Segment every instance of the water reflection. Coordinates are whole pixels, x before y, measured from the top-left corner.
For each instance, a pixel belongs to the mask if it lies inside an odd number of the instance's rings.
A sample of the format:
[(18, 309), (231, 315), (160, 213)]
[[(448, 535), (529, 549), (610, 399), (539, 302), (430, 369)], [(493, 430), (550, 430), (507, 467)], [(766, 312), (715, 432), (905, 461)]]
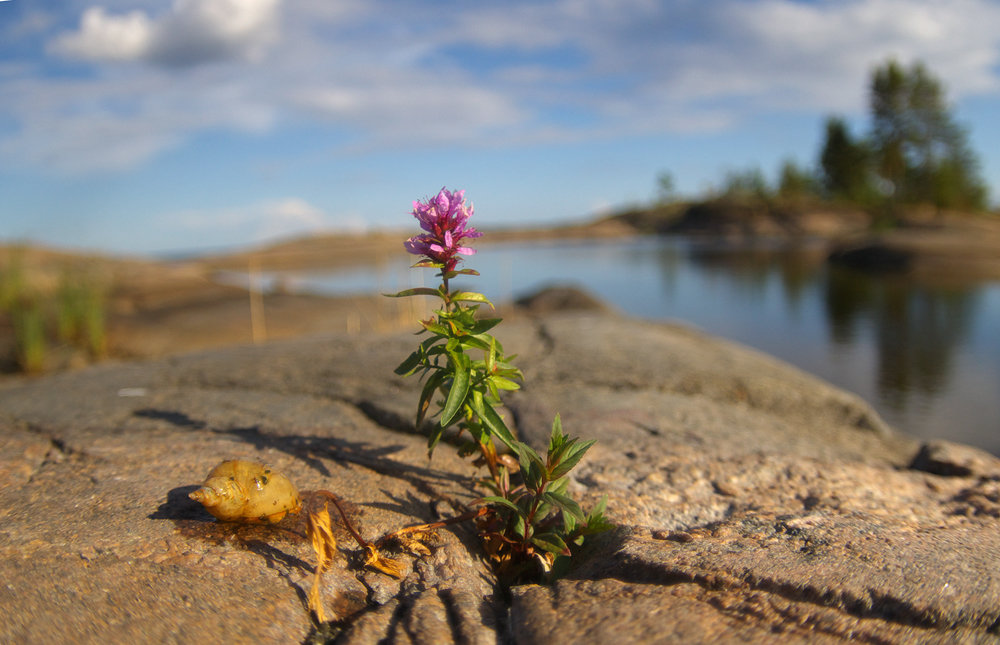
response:
[(793, 308), (798, 308), (814, 282), (824, 262), (826, 253), (819, 243), (792, 246), (759, 244), (751, 246), (713, 243), (696, 243), (691, 246), (688, 257), (693, 267), (705, 274), (724, 280), (731, 280), (750, 293), (762, 294), (776, 279), (780, 286), (786, 303)]
[(846, 269), (833, 268), (828, 273), (825, 292), (831, 339), (841, 345), (849, 345), (856, 339), (860, 325), (870, 326), (877, 339), (877, 385), (880, 399), (895, 410), (904, 410), (912, 393), (934, 395), (944, 391), (950, 379), (955, 352), (966, 343), (978, 305), (977, 291), (973, 288), (936, 290), (898, 278), (881, 278), (862, 275)]
[[(890, 424), (919, 437), (942, 437), (978, 445), (1000, 455), (1000, 347), (996, 332), (1000, 327), (1000, 284), (972, 284), (944, 289), (888, 276), (870, 276), (827, 266), (821, 245), (787, 248), (777, 245), (743, 248), (671, 238), (644, 238), (629, 240), (484, 245), (469, 264), (482, 273), (470, 287), (502, 303), (552, 283), (579, 285), (631, 315), (660, 320), (677, 319), (781, 358), (859, 395), (873, 404)], [(416, 285), (413, 280), (432, 279), (408, 268), (408, 257), (377, 272), (298, 274), (294, 281), (300, 289), (330, 293), (392, 291)]]

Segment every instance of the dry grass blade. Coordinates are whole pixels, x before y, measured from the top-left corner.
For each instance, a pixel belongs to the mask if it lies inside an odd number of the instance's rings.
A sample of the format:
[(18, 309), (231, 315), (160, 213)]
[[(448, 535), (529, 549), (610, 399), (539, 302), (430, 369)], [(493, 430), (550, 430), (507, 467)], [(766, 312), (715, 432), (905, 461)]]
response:
[(336, 540), (333, 533), (327, 504), (319, 513), (308, 513), (307, 532), (317, 557), (317, 562), (312, 586), (308, 595), (308, 605), (310, 610), (315, 616), (318, 622), (322, 623), (326, 621), (325, 613), (322, 606), (320, 587), (321, 576), (330, 566), (336, 553)]

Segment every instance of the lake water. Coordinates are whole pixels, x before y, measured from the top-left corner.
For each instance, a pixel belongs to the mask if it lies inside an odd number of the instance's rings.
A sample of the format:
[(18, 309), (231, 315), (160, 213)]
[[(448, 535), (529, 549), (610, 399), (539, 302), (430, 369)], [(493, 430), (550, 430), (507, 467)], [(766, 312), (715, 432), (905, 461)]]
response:
[[(482, 274), (463, 283), (499, 304), (552, 284), (580, 286), (626, 313), (648, 319), (678, 321), (769, 353), (865, 398), (895, 427), (919, 438), (943, 438), (979, 446), (1000, 456), (1000, 282), (936, 286), (896, 276), (871, 276), (826, 266), (820, 247), (788, 250), (775, 246), (734, 248), (675, 238), (646, 237), (637, 239), (483, 245), (465, 264)], [(384, 292), (436, 284), (431, 269), (409, 269), (412, 258), (403, 257), (374, 269), (285, 274), (280, 279), (295, 290), (323, 293)]]

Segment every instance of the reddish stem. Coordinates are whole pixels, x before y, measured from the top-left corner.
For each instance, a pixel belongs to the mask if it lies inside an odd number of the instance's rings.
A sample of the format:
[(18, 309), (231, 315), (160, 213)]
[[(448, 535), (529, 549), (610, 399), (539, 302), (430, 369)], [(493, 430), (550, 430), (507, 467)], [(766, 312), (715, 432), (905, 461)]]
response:
[(369, 545), (354, 528), (348, 519), (347, 516), (336, 495), (326, 490), (318, 490), (316, 492), (330, 499), (333, 503), (342, 517), (345, 527), (360, 546), (364, 548)]

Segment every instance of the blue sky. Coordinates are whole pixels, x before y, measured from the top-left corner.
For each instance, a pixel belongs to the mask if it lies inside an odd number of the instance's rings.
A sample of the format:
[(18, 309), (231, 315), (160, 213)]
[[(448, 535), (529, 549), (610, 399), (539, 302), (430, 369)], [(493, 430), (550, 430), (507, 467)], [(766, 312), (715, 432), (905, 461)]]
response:
[(681, 193), (696, 194), (722, 182), (726, 172), (758, 166), (771, 178), (785, 158), (813, 165), (827, 115), (845, 115), (860, 136), (867, 127), (866, 86), (870, 69), (893, 56), (905, 64), (920, 58), (944, 82), (959, 121), (968, 128), (995, 203), (1000, 195), (1000, 0), (860, 0), (803, 2), (790, 0), (572, 0), (485, 2), (333, 0), (4, 0), (0, 7), (0, 241), (30, 240), (53, 245), (128, 253), (154, 253), (238, 246), (315, 231), (411, 228), (410, 203), (443, 187), (466, 189), (481, 228), (583, 219), (655, 197), (657, 174), (669, 170)]

